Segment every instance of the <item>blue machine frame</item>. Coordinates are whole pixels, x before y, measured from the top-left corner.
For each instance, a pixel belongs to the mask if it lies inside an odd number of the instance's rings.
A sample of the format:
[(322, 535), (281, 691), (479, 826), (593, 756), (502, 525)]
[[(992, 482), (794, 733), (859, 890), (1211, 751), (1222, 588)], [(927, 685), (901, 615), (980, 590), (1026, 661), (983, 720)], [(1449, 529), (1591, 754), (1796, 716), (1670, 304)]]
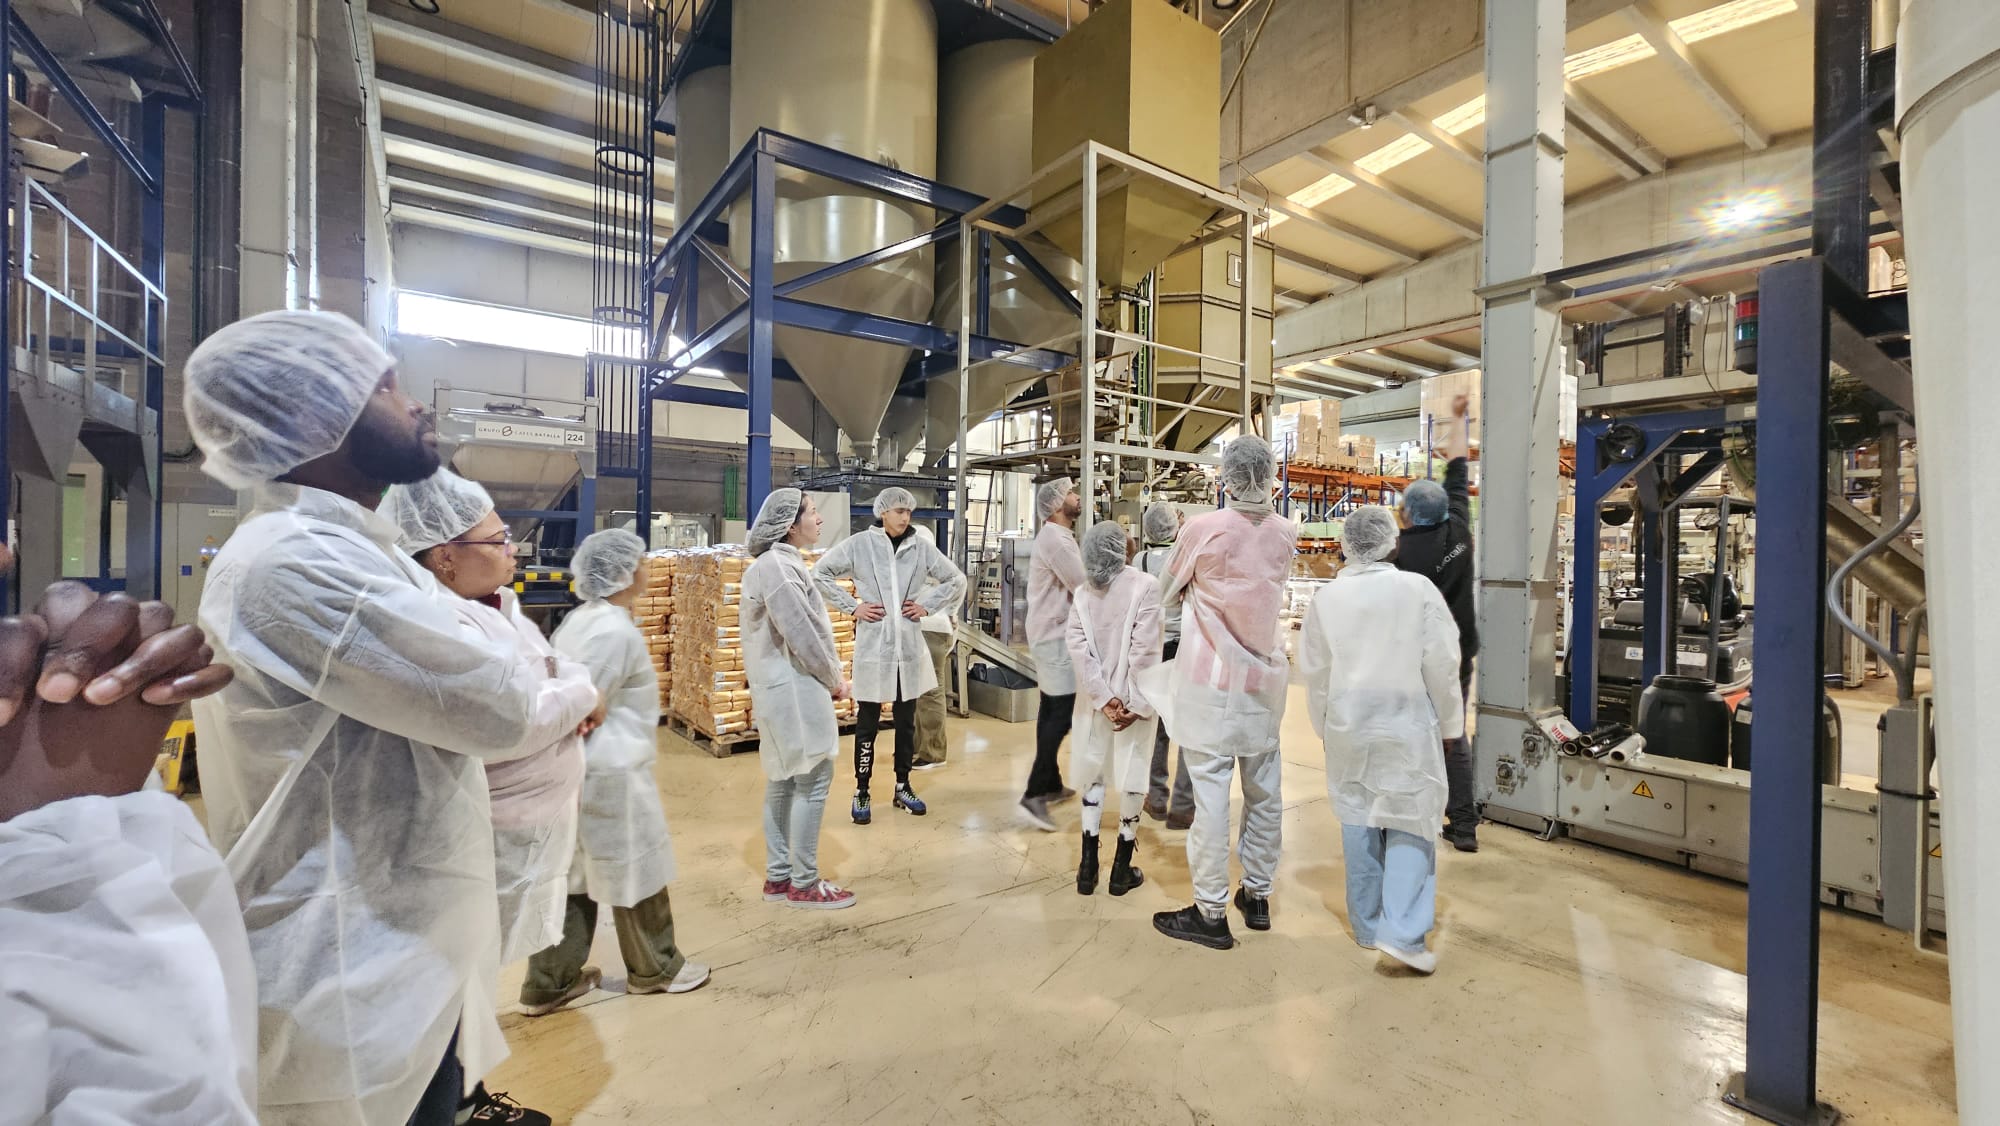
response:
[[(145, 97), (139, 109), (139, 136), (136, 150), (81, 88), (53, 52), (45, 46), (9, 0), (0, 0), (0, 59), (11, 59), (16, 47), (29, 57), (90, 129), (113, 152), (142, 189), (140, 269), (148, 281), (165, 290), (165, 222), (164, 193), (166, 110), (168, 101), (190, 110), (200, 110), (203, 95), (193, 70), (152, 0), (138, 0), (146, 31), (167, 55), (182, 86), (180, 95), (153, 93)], [(151, 476), (150, 521), (150, 581), (141, 581), (138, 593), (149, 599), (159, 596), (162, 556), (161, 442), (155, 441), (144, 469)], [(10, 356), (0, 367), (0, 512), (13, 513), (12, 460), (7, 444), (11, 430), (13, 366)], [(158, 425), (164, 414), (164, 366), (148, 363), (143, 401)], [(13, 340), (13, 277), (9, 269), (0, 268), (0, 343)], [(11, 173), (0, 177), (0, 245), (11, 245), (11, 218), (17, 205)], [(162, 317), (149, 317), (146, 329), (148, 351), (159, 356), (163, 337)], [(0, 605), (17, 606), (19, 593), (7, 576), (0, 576)], [(102, 590), (129, 589), (130, 568), (126, 582), (102, 576), (91, 585)], [(12, 128), (0, 116), (0, 153), (12, 152)]]
[[(749, 412), (745, 513), (754, 513), (771, 489), (771, 386), (782, 364), (773, 358), (774, 327), (782, 325), (912, 348), (920, 353), (904, 383), (920, 382), (954, 362), (960, 344), (956, 334), (934, 325), (816, 303), (795, 296), (820, 282), (958, 237), (959, 216), (988, 202), (979, 195), (768, 129), (754, 133), (652, 263), (651, 286), (666, 296), (665, 310), (656, 322), (646, 390), (640, 401), (639, 434), (651, 435), (653, 402), (663, 400), (743, 407)], [(880, 195), (937, 210), (941, 221), (931, 230), (783, 283), (775, 281), (775, 214), (780, 166), (824, 176)], [(684, 317), (693, 328), (699, 262), (713, 264), (746, 299), (707, 327), (691, 333), (679, 348), (669, 348), (672, 327)], [(749, 389), (740, 395), (678, 386), (675, 381), (698, 365), (726, 362), (724, 345), (747, 336), (741, 371), (749, 374)], [(968, 342), (972, 355), (1051, 373), (1075, 361), (1072, 354), (1030, 347), (975, 332)], [(719, 223), (727, 208), (748, 193), (751, 259), (747, 276), (697, 235), (721, 242)], [(1008, 240), (1006, 249), (1071, 308), (1076, 297), (1025, 249)], [(638, 511), (651, 511), (652, 443), (638, 442)], [(977, 325), (986, 325), (990, 295), (987, 273), (981, 270), (974, 312)], [(1026, 221), (1019, 209), (1008, 207), (999, 212), (1014, 225)], [(982, 233), (979, 252), (983, 264), (990, 253), (990, 238)]]
[[(1639, 510), (1641, 542), (1651, 547), (1663, 544), (1665, 518), (1686, 494), (1712, 476), (1722, 466), (1720, 429), (1733, 423), (1726, 407), (1582, 420), (1578, 424), (1574, 566), (1569, 617), (1569, 718), (1586, 732), (1595, 725), (1597, 712), (1598, 618), (1601, 504), (1608, 495), (1645, 473), (1659, 474), (1642, 484), (1653, 491)], [(1642, 585), (1645, 592), (1643, 683), (1673, 668), (1675, 579), (1672, 562), (1662, 551), (1648, 550)], [(1605, 435), (1615, 426), (1631, 426), (1643, 439), (1635, 458), (1614, 462), (1605, 448)], [(1683, 455), (1698, 455), (1691, 466), (1677, 464)]]

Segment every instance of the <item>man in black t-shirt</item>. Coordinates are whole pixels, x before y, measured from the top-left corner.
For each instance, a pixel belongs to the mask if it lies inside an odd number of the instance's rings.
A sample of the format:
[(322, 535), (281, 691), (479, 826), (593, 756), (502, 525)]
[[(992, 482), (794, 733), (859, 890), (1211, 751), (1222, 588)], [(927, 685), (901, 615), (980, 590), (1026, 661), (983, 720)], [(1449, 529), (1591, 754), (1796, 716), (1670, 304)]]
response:
[[(1398, 513), (1403, 528), (1396, 563), (1399, 569), (1428, 577), (1442, 594), (1459, 628), (1461, 657), (1460, 676), (1462, 693), (1468, 693), (1478, 642), (1474, 585), (1474, 557), (1468, 488), (1469, 430), (1469, 396), (1461, 395), (1455, 398), (1451, 420), (1439, 420), (1449, 461), (1442, 486), (1432, 480), (1415, 481), (1405, 493)], [(1473, 764), (1470, 738), (1445, 740), (1444, 751), (1449, 793), (1443, 837), (1462, 852), (1477, 852), (1476, 828), (1479, 818), (1473, 794)]]

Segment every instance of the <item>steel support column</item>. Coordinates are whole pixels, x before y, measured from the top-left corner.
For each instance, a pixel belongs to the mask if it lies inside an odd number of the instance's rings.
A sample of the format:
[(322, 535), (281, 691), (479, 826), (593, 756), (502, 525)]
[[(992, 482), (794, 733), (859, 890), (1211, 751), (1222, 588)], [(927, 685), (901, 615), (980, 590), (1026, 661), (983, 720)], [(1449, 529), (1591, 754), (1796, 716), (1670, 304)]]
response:
[[(1555, 523), (1560, 490), (1557, 425), (1561, 328), (1556, 305), (1542, 279), (1563, 262), (1564, 0), (1487, 5), (1485, 36), (1486, 89), (1506, 94), (1491, 100), (1486, 128), (1483, 355), (1482, 512), (1478, 539), (1481, 579), (1479, 720), (1476, 741), (1477, 797), (1521, 812), (1525, 825), (1554, 818), (1558, 764), (1533, 735), (1536, 718), (1554, 709), (1556, 584)], [(1496, 779), (1505, 775), (1509, 790), (1497, 795)]]
[(1758, 384), (1758, 447), (1757, 672), (1753, 735), (1757, 752), (1750, 816), (1746, 1066), (1724, 1095), (1730, 1103), (1768, 1120), (1794, 1126), (1832, 1122), (1838, 1114), (1816, 1103), (1816, 1074), (1821, 838), (1821, 787), (1817, 766), (1821, 740), (1822, 660), (1825, 638), (1826, 494), (1829, 339), (1824, 262), (1813, 257), (1773, 265), (1760, 273), (1760, 368)]
[(775, 309), (775, 222), (777, 159), (767, 151), (754, 154), (751, 172), (751, 244), (748, 358), (749, 368), (745, 521), (753, 520), (769, 491), (771, 480), (771, 404), (774, 343), (773, 320)]

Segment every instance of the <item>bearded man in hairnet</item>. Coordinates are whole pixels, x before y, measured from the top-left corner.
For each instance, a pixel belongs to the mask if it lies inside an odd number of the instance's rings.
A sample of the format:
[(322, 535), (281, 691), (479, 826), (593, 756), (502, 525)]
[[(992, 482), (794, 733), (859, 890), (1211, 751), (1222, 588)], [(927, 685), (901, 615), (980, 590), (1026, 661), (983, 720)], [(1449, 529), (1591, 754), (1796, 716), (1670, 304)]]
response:
[(1313, 725), (1321, 734), (1326, 755), (1328, 792), (1343, 831), (1349, 921), (1357, 944), (1383, 953), (1424, 975), (1436, 970), (1436, 955), (1424, 946), (1435, 917), (1435, 834), (1444, 815), (1448, 789), (1441, 739), (1459, 738), (1463, 731), (1464, 707), (1458, 684), (1459, 661), (1458, 628), (1443, 596), (1425, 576), (1398, 570), (1392, 559), (1399, 543), (1396, 516), (1384, 506), (1366, 506), (1345, 519), (1342, 546), (1348, 565), (1315, 596), (1303, 626), (1299, 657)]
[[(894, 806), (921, 817), (928, 809), (909, 784), (915, 746), (916, 701), (936, 685), (936, 675), (921, 625), (924, 617), (957, 608), (965, 595), (966, 576), (928, 539), (917, 534), (912, 522), (916, 499), (905, 489), (890, 486), (874, 498), (875, 525), (840, 542), (821, 558), (811, 572), (826, 602), (856, 617), (852, 683), (858, 710), (855, 738), (856, 791), (850, 813), (853, 823), (866, 826), (872, 819), (870, 790), (882, 703), (892, 702), (896, 742)], [(841, 578), (852, 578), (857, 593), (850, 595), (838, 584)]]
[(1218, 480), (1229, 497), (1227, 507), (1186, 521), (1161, 582), (1164, 606), (1182, 606), (1182, 639), (1162, 693), (1148, 692), (1181, 750), (1193, 787), (1195, 810), (1187, 845), (1195, 905), (1154, 915), (1154, 927), (1167, 936), (1226, 951), (1235, 943), (1228, 924), (1230, 778), (1239, 771), (1244, 802), (1238, 853), (1244, 875), (1234, 901), (1252, 930), (1270, 929), (1269, 895), (1280, 850), (1282, 805), (1279, 730), (1286, 701), (1289, 667), (1281, 639), (1279, 618), (1296, 545), (1296, 526), (1276, 513), (1272, 502), (1276, 465), (1270, 443), (1255, 434), (1236, 438), (1224, 449)]
[(601, 971), (586, 965), (600, 905), (609, 905), (627, 975), (626, 994), (685, 994), (709, 982), (710, 968), (687, 960), (677, 946), (669, 889), (677, 869), (655, 770), (660, 704), (657, 674), (632, 610), (648, 590), (644, 541), (632, 532), (615, 529), (595, 532), (578, 545), (571, 562), (576, 592), (585, 603), (569, 614), (550, 639), (555, 650), (585, 667), (605, 704), (604, 721), (585, 738), (577, 853), (560, 941), (530, 956), (520, 998), (528, 1016), (547, 1016), (588, 993), (601, 981)]
[(398, 528), (375, 512), (389, 486), (427, 480), (441, 464), (428, 412), (400, 389), (393, 358), (352, 321), (334, 314), (275, 311), (239, 322), (210, 335), (187, 360), (183, 403), (208, 474), (252, 496), (247, 517), (213, 560), (198, 617), (219, 659), (237, 673), (224, 692), (195, 705), (210, 834), (228, 859), (249, 934), (259, 993), (259, 1114), (264, 1123), (451, 1123), (467, 1088), (506, 1050), (493, 1015), (499, 938), (493, 837), (483, 763), (524, 753), (546, 668), (466, 624), (432, 574), (397, 548)]
[(1047, 806), (1075, 795), (1074, 791), (1064, 786), (1059, 761), (1061, 744), (1072, 728), (1077, 684), (1067, 644), (1067, 624), (1075, 593), (1086, 581), (1075, 525), (1080, 517), (1082, 500), (1070, 479), (1062, 478), (1042, 484), (1037, 491), (1037, 517), (1043, 522), (1034, 537), (1028, 579), (1026, 633), (1034, 660), (1040, 697), (1036, 735), (1036, 754), (1019, 807), (1033, 825), (1051, 833), (1058, 829)]
[(1121, 896), (1144, 883), (1143, 872), (1132, 863), (1157, 713), (1137, 684), (1140, 675), (1160, 662), (1162, 635), (1159, 584), (1127, 561), (1128, 535), (1120, 525), (1109, 521), (1096, 524), (1085, 534), (1081, 547), (1087, 582), (1077, 591), (1066, 629), (1067, 644), (1080, 681), (1076, 720), (1081, 729), (1072, 759), (1073, 774), (1084, 788), (1082, 803), (1082, 846), (1076, 886), (1079, 894), (1093, 895), (1098, 880), (1100, 828), (1107, 784), (1119, 794), (1119, 837), (1109, 883), (1110, 895)]

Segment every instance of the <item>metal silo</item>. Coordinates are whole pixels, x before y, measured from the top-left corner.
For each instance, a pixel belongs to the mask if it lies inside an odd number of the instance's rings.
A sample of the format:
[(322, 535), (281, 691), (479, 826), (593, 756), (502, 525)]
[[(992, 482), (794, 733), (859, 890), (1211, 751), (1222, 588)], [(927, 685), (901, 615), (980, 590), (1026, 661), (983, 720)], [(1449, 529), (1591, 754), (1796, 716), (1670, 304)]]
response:
[[(925, 177), (937, 176), (937, 22), (929, 0), (735, 0), (731, 33), (730, 151), (738, 150), (758, 128), (770, 128)], [(781, 282), (916, 235), (935, 221), (929, 210), (887, 201), (843, 184), (781, 168), (775, 219), (776, 277)], [(778, 327), (775, 345), (844, 432), (855, 455), (872, 460), (877, 430), (911, 354), (907, 348)], [(840, 276), (797, 294), (800, 299), (911, 320), (926, 318), (933, 297), (933, 256), (928, 250)], [(737, 264), (749, 264), (749, 200), (743, 199), (732, 212), (730, 253)]]

